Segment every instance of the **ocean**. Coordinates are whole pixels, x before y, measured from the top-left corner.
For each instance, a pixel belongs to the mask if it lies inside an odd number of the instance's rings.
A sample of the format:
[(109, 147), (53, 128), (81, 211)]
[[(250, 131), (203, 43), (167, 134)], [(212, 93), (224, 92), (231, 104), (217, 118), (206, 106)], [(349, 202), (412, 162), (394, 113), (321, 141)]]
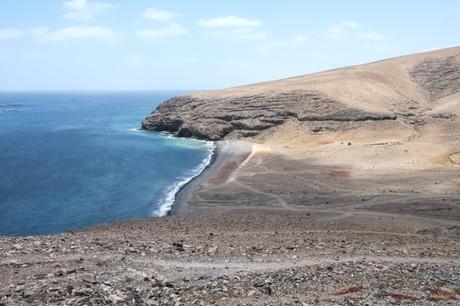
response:
[(94, 225), (115, 221), (166, 215), (173, 203), (175, 192), (190, 179), (200, 173), (210, 160), (213, 148), (211, 143), (187, 139), (179, 139), (163, 134), (138, 130), (141, 122), (159, 103), (182, 92), (156, 92), (42, 92), (0, 93), (0, 235), (28, 235), (47, 234), (75, 230)]

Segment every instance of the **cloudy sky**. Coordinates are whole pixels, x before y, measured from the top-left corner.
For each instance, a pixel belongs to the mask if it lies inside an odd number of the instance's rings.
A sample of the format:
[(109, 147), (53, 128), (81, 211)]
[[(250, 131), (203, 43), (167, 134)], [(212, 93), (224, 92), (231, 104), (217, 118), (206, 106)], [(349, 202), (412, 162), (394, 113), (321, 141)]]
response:
[(206, 0), (157, 0), (70, 0), (66, 1), (50, 0), (0, 0), (0, 90), (100, 90), (173, 89), (211, 89), (298, 75), (331, 68), (361, 63), (398, 55), (460, 45), (460, 1), (448, 1), (401, 0), (371, 1), (243, 0), (222, 1)]

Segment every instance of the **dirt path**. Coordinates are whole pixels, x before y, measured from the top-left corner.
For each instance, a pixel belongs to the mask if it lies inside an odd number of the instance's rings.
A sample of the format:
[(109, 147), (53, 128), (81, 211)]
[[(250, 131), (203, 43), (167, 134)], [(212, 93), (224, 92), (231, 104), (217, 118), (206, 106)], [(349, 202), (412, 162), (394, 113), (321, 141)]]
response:
[(377, 262), (398, 263), (409, 264), (413, 263), (418, 264), (426, 264), (447, 265), (460, 266), (460, 258), (435, 258), (413, 257), (389, 256), (358, 256), (334, 258), (326, 258), (322, 256), (317, 256), (313, 257), (304, 257), (292, 259), (283, 258), (283, 260), (279, 259), (274, 261), (260, 258), (250, 262), (230, 262), (232, 261), (220, 262), (192, 261), (165, 261), (161, 260), (152, 262), (156, 265), (168, 268), (197, 269), (206, 269), (210, 270), (219, 269), (227, 269), (230, 271), (248, 271), (252, 272), (261, 271), (271, 271), (299, 267), (333, 264), (350, 263), (354, 263), (358, 262), (362, 263)]

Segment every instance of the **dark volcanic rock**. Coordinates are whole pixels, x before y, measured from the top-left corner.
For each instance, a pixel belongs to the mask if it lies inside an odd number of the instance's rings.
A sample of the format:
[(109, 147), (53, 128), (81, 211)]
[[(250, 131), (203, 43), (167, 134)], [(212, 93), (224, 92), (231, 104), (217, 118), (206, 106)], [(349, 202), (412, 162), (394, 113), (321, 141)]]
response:
[(413, 81), (426, 90), (431, 96), (433, 101), (440, 98), (460, 92), (460, 65), (456, 60), (454, 55), (450, 57), (426, 60), (416, 65), (410, 73)]
[(320, 93), (305, 91), (291, 91), (268, 95), (253, 95), (209, 98), (190, 96), (175, 97), (163, 103), (143, 121), (142, 128), (148, 130), (169, 132), (179, 137), (190, 137), (209, 140), (219, 140), (231, 136), (235, 138), (256, 136), (263, 131), (282, 124), (290, 118), (301, 121), (354, 121), (377, 120), (396, 120), (396, 115), (389, 113), (373, 113), (350, 107), (343, 103), (326, 97)]

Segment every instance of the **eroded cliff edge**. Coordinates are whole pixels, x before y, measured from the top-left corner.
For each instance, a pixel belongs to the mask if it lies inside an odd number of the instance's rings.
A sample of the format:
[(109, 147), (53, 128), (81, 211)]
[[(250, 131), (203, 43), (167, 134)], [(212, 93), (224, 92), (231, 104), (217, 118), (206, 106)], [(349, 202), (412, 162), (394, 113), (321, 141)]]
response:
[(149, 130), (173, 132), (177, 137), (191, 137), (210, 140), (219, 140), (231, 136), (235, 138), (256, 136), (262, 131), (267, 130), (282, 124), (289, 119), (294, 119), (300, 121), (343, 121), (386, 120), (395, 120), (397, 116), (388, 112), (371, 112), (347, 106), (320, 93), (294, 90), (286, 92), (276, 93), (272, 95), (249, 95), (238, 97), (222, 97), (202, 98), (190, 96), (182, 96), (171, 99), (160, 105), (143, 123), (143, 128)]

